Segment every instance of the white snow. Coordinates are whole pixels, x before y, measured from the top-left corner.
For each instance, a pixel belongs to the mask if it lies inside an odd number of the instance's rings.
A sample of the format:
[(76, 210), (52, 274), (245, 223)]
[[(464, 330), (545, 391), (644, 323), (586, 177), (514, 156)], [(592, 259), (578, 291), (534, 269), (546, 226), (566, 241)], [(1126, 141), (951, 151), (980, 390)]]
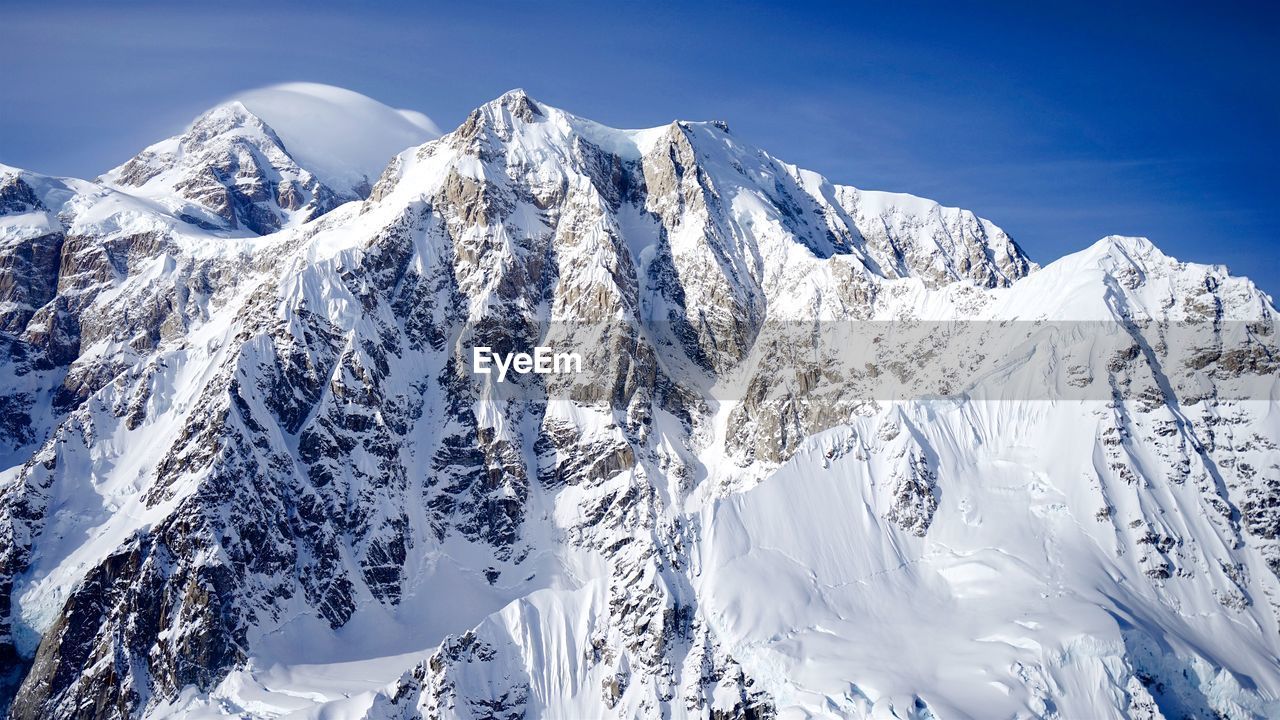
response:
[(440, 135), (440, 130), (430, 118), (421, 112), (392, 108), (357, 92), (325, 84), (305, 82), (292, 82), (254, 89), (236, 94), (228, 101), (238, 101), (275, 131), (292, 157), (326, 184), (336, 189), (349, 190), (365, 179), (372, 185), (392, 157), (406, 148), (419, 145)]
[[(1162, 652), (1199, 656), (1255, 682), (1270, 704), (1256, 705), (1249, 693), (1226, 693), (1228, 699), (1269, 717), (1280, 711), (1275, 618), (1265, 607), (1244, 617), (1182, 587), (1155, 588), (1143, 578), (1134, 554), (1117, 555), (1113, 526), (1094, 517), (1099, 508), (1113, 503), (1120, 518), (1185, 523), (1182, 535), (1215, 545), (1221, 531), (1202, 513), (1195, 486), (1160, 483), (1169, 519), (1123, 499), (1133, 490), (1091, 484), (1094, 458), (1073, 451), (1092, 443), (1101, 404), (976, 403), (960, 407), (900, 406), (810, 439), (792, 461), (759, 486), (704, 510), (700, 595), (734, 654), (784, 702), (783, 717), (860, 717), (885, 706), (910, 707), (918, 693), (940, 717), (1041, 717), (1054, 707), (1062, 717), (1107, 717), (1125, 707), (1098, 691), (1110, 675), (1138, 668), (1201, 698), (1213, 672), (1200, 680), (1143, 664), (1129, 647), (1140, 640), (1173, 648)], [(926, 538), (915, 538), (882, 519), (892, 485), (893, 453), (851, 453), (825, 461), (830, 446), (875, 446), (878, 424), (904, 422), (936, 456), (942, 504)], [(1257, 622), (1266, 644), (1259, 648)]]

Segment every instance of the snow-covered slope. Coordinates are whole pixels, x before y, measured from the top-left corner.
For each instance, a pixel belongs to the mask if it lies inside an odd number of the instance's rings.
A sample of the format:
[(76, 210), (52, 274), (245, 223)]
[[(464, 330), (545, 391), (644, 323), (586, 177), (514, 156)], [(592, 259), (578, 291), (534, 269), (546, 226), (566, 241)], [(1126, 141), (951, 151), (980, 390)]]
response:
[[(1252, 284), (1217, 267), (1177, 262), (1140, 238), (1109, 238), (1039, 269), (994, 223), (916, 197), (841, 187), (741, 142), (724, 124), (679, 122), (640, 131), (608, 129), (513, 91), (477, 109), (456, 131), (397, 153), (361, 202), (311, 205), (323, 184), (251, 97), (207, 112), (188, 134), (108, 175), (106, 186), (5, 169), (0, 185), (4, 385), (6, 463), (0, 483), (0, 656), (15, 717), (846, 717), (1269, 717), (1279, 712), (1280, 431), (1276, 308)], [(581, 352), (585, 372), (504, 382), (470, 372), (470, 348), (538, 345)], [(294, 211), (245, 189), (292, 184), (316, 190)], [(227, 193), (236, 227), (207, 198), (172, 179), (206, 177)], [(280, 230), (260, 236), (241, 232), (244, 209), (275, 213)], [(249, 175), (218, 174), (228, 158), (255, 160)], [(187, 202), (222, 219), (192, 223)], [(157, 180), (125, 181), (158, 166)]]

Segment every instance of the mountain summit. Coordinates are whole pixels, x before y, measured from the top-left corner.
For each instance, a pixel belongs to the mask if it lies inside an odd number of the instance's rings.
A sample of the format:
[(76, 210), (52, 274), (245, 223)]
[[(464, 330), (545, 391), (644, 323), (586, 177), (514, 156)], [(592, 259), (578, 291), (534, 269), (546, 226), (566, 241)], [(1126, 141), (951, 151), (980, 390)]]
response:
[(367, 197), (371, 185), (391, 157), (404, 148), (440, 135), (433, 122), (421, 113), (393, 109), (355, 92), (315, 83), (290, 83), (246, 92), (200, 115), (184, 134), (158, 142), (100, 178), (105, 184), (155, 201), (188, 221), (206, 229), (244, 230), (261, 235), (276, 231), (288, 223), (308, 221), (347, 201)]
[[(1280, 712), (1280, 443), (1278, 311), (1249, 280), (1166, 256), (1144, 239), (1112, 237), (1040, 268), (993, 222), (910, 195), (857, 190), (778, 160), (713, 123), (679, 122), (644, 130), (611, 129), (512, 91), (476, 109), (453, 132), (400, 146), (366, 189), (346, 184), (287, 121), (295, 102), (230, 101), (93, 183), (0, 168), (0, 693), (11, 717), (661, 718), (1268, 717)], [(506, 353), (546, 346), (579, 354), (583, 372), (499, 380), (471, 367), (475, 347)]]

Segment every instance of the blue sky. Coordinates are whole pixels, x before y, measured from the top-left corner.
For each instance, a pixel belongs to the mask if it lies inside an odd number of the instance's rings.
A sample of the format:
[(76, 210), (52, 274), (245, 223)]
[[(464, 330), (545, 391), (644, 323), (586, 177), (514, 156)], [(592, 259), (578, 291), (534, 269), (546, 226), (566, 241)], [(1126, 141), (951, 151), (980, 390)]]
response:
[(422, 110), (449, 130), (472, 108), (515, 86), (541, 100), (608, 124), (627, 127), (658, 125), (675, 118), (727, 120), (739, 138), (841, 183), (915, 193), (974, 210), (1003, 226), (1042, 264), (1111, 233), (1145, 235), (1182, 260), (1224, 263), (1280, 294), (1280, 222), (1275, 211), (1280, 190), (1280, 11), (1262, 3), (1071, 3), (1052, 9), (1049, 3), (708, 3), (500, 2), (453, 4), (405, 3), (22, 3), (0, 0), (0, 46), (7, 52), (0, 89), (0, 161), (52, 174), (93, 176), (181, 127), (200, 111), (239, 89), (302, 79), (349, 87), (392, 105)]

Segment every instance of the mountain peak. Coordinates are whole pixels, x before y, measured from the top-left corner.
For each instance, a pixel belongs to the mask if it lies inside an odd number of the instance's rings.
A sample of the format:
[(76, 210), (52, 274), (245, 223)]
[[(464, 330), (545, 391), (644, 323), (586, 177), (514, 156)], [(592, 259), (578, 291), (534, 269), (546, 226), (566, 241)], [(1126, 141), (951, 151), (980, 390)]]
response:
[(1164, 254), (1159, 248), (1146, 237), (1140, 236), (1109, 235), (1101, 239), (1091, 246), (1090, 250), (1106, 254), (1113, 254), (1117, 252), (1132, 256), (1148, 256), (1153, 254), (1163, 256)]
[(508, 91), (483, 106), (482, 110), (488, 114), (504, 112), (513, 117), (528, 123), (534, 122), (546, 116), (542, 107), (521, 88), (516, 88)]
[(1093, 265), (1130, 265), (1136, 263), (1149, 263), (1178, 262), (1168, 256), (1146, 237), (1115, 235), (1107, 235), (1084, 249), (1063, 258), (1065, 260), (1076, 258), (1077, 262)]
[(265, 135), (269, 141), (279, 144), (283, 143), (271, 127), (239, 101), (228, 101), (215, 106), (198, 116), (192, 123), (187, 133), (182, 136), (188, 146), (198, 145), (224, 134), (241, 130), (247, 130)]
[(394, 109), (353, 91), (315, 83), (288, 83), (246, 91), (226, 100), (198, 116), (183, 134), (156, 143), (102, 177), (105, 183), (154, 200), (188, 222), (205, 228), (246, 229), (259, 235), (273, 232), (290, 223), (307, 221), (347, 201), (367, 197), (372, 183), (395, 153), (440, 135), (430, 118), (414, 111)]
[(512, 101), (531, 100), (531, 99), (527, 92), (522, 88), (514, 88), (505, 92), (496, 99), (497, 101), (501, 102)]
[(199, 116), (183, 134), (155, 143), (99, 179), (103, 184), (152, 201), (183, 221), (208, 230), (245, 230), (260, 235), (274, 232), (294, 220), (305, 221), (330, 210), (342, 202), (362, 196), (358, 187), (347, 186), (338, 191), (320, 181), (312, 172), (297, 163), (273, 128), (237, 100), (217, 105)]

